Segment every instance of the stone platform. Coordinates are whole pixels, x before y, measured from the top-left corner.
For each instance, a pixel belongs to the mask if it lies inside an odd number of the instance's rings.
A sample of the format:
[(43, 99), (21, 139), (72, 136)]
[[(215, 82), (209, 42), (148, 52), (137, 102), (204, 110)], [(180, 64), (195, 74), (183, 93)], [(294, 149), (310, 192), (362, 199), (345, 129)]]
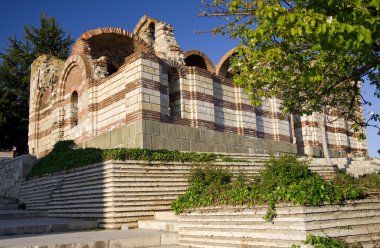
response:
[(179, 247), (178, 242), (178, 235), (175, 233), (171, 233), (159, 231), (145, 230), (101, 230), (99, 231), (92, 231), (70, 232), (54, 234), (32, 235), (0, 236), (0, 248), (23, 248), (27, 247), (40, 248), (90, 248), (100, 247), (105, 248), (110, 248), (149, 247), (172, 248)]
[(37, 234), (55, 232), (64, 232), (80, 230), (84, 230), (93, 229), (98, 227), (98, 222), (94, 220), (79, 219), (61, 218), (49, 218), (46, 211), (34, 211), (12, 210), (0, 210), (0, 235), (8, 235), (33, 234)]

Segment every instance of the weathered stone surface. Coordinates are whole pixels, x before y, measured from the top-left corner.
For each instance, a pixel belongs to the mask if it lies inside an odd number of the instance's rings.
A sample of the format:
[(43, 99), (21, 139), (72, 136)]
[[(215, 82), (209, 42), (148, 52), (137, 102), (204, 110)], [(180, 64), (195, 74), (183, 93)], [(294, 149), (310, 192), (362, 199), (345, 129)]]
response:
[(11, 159), (0, 160), (0, 197), (14, 198), (17, 199), (19, 198), (19, 190), (21, 181), (25, 178), (26, 174), (29, 172), (36, 161), (36, 157), (27, 155), (23, 155), (18, 157)]
[(306, 206), (279, 204), (276, 208), (277, 215), (273, 223), (265, 222), (263, 218), (267, 210), (267, 206), (245, 207), (222, 206), (199, 208), (180, 215), (179, 222), (179, 230), (180, 244), (195, 247), (252, 247), (289, 247), (293, 244), (301, 244), (308, 234), (320, 236), (326, 236), (345, 239), (349, 243), (359, 242), (365, 247), (371, 248), (380, 242), (380, 199), (368, 199), (356, 201), (350, 201), (342, 205)]
[[(20, 188), (20, 202), (26, 204), (27, 210), (43, 210), (48, 211), (49, 217), (94, 218), (98, 219), (101, 227), (108, 228), (118, 228), (122, 225), (127, 225), (136, 228), (137, 220), (150, 219), (156, 211), (169, 211), (172, 201), (187, 190), (188, 181), (186, 177), (193, 165), (192, 163), (170, 162), (152, 162), (148, 163), (144, 161), (106, 161), (106, 162), (87, 166), (51, 175), (22, 182)], [(229, 168), (233, 171), (245, 171), (249, 176), (258, 173), (263, 167), (263, 161), (270, 156), (264, 155), (233, 154), (238, 159), (246, 159), (252, 162), (238, 163), (215, 162), (215, 166)], [(314, 171), (325, 173), (327, 168), (321, 167), (310, 168)]]

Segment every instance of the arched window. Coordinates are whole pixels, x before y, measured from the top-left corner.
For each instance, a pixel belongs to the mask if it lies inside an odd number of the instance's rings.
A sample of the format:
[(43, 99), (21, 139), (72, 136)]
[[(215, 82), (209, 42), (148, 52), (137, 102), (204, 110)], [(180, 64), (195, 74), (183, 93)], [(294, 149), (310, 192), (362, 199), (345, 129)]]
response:
[(169, 104), (170, 116), (175, 117), (181, 117), (181, 107), (180, 90), (180, 86), (179, 75), (177, 69), (173, 68), (170, 68), (168, 72), (169, 95)]
[(149, 35), (153, 42), (154, 40), (155, 42), (155, 23), (153, 22), (151, 22), (148, 27), (148, 29)]
[(78, 95), (77, 91), (74, 91), (71, 96), (70, 103), (70, 119), (71, 127), (77, 126), (78, 124)]

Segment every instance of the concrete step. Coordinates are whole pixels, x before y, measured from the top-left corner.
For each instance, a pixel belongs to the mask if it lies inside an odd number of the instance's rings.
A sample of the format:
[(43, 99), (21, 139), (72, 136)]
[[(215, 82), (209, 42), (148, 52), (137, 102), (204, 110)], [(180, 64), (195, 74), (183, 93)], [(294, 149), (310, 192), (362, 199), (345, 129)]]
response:
[(90, 231), (71, 232), (55, 234), (33, 235), (27, 235), (4, 237), (0, 237), (0, 247), (20, 248), (22, 247), (45, 248), (54, 248), (58, 247), (63, 248), (85, 248), (92, 247), (115, 248), (123, 247), (124, 248), (157, 247), (166, 248), (183, 247), (178, 244), (178, 236), (176, 233), (172, 233), (149, 230), (136, 230), (112, 230)]
[(6, 198), (2, 197), (0, 197), (0, 210), (8, 210), (17, 209), (18, 205), (15, 199)]
[(20, 219), (44, 217), (47, 217), (48, 214), (47, 211), (37, 211), (19, 210), (4, 210), (0, 211), (0, 220)]
[(17, 209), (18, 205), (19, 204), (12, 203), (8, 203), (10, 204), (0, 204), (0, 211), (3, 210), (10, 210)]
[(160, 212), (155, 212), (154, 217), (155, 220), (167, 220), (178, 221), (179, 217), (172, 211), (164, 211)]
[(178, 232), (178, 221), (174, 220), (139, 220), (138, 223), (138, 228), (141, 229), (157, 230), (162, 231), (174, 232)]
[(93, 229), (98, 227), (97, 221), (78, 219), (51, 218), (27, 218), (25, 219), (14, 219), (4, 220), (0, 221), (0, 235), (7, 235), (30, 234), (44, 233), (57, 232), (61, 232), (79, 230), (84, 230)]
[(174, 232), (178, 232), (178, 216), (176, 216), (174, 212), (168, 211), (159, 211), (154, 213), (154, 220), (139, 220), (138, 223), (138, 228), (141, 229), (157, 230), (162, 231)]

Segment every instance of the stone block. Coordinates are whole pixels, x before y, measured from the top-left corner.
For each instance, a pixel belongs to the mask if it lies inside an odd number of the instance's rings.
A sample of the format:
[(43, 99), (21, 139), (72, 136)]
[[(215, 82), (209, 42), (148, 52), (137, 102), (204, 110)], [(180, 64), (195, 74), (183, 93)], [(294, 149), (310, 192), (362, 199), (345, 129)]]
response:
[(186, 139), (192, 140), (193, 138), (194, 140), (193, 135), (193, 129), (195, 128), (187, 127), (185, 129), (185, 133)]
[(111, 148), (116, 147), (122, 145), (124, 142), (124, 135), (123, 130), (122, 128), (118, 128), (113, 130), (110, 132), (110, 136), (111, 142), (110, 140)]
[(160, 133), (161, 136), (163, 136), (167, 137), (168, 135), (168, 124), (164, 123), (159, 123)]
[(170, 150), (180, 150), (181, 148), (181, 140), (179, 139), (168, 139), (168, 141), (170, 145), (171, 149), (170, 147)]
[(107, 132), (97, 137), (93, 140), (94, 144), (94, 148), (95, 147), (102, 149), (105, 149), (110, 147), (111, 143), (110, 144), (111, 139), (110, 132)]
[(178, 125), (177, 128), (178, 133), (178, 137), (182, 139), (187, 139), (191, 138), (187, 136), (188, 132), (187, 134), (186, 129), (190, 128), (182, 125)]
[(160, 123), (158, 122), (149, 121), (152, 122), (153, 126), (153, 135), (160, 135)]
[(192, 150), (190, 148), (190, 141), (188, 140), (181, 140), (181, 151), (188, 151)]
[(163, 149), (171, 150), (169, 149), (171, 148), (169, 143), (168, 142), (168, 137), (164, 136), (166, 137), (161, 136), (162, 140), (162, 145), (163, 143), (162, 148)]
[(136, 135), (134, 139), (135, 140), (134, 144), (135, 142), (135, 147), (138, 148), (143, 148), (143, 136), (145, 135), (140, 134), (138, 135)]
[(143, 148), (146, 149), (152, 149), (152, 135), (144, 134), (143, 135)]
[(191, 151), (200, 151), (200, 148), (201, 142), (193, 140), (192, 141), (191, 139), (190, 144)]
[(163, 137), (154, 135), (152, 137), (152, 149), (162, 149), (164, 146), (163, 141)]
[(192, 140), (197, 141), (199, 141), (197, 142), (201, 141), (201, 130), (199, 129), (193, 128), (192, 132), (193, 130), (192, 136)]
[(148, 134), (152, 134), (150, 135), (154, 134), (154, 127), (156, 124), (156, 123), (152, 121), (147, 120), (143, 122), (145, 123), (145, 125), (144, 129), (144, 133)]
[(228, 145), (226, 145), (226, 152), (229, 153), (234, 153), (234, 146)]
[(199, 142), (199, 148), (200, 146), (199, 151), (202, 152), (208, 152), (207, 147), (207, 143), (203, 142)]
[(135, 138), (136, 134), (136, 125), (135, 123), (135, 122), (128, 125), (128, 130), (127, 128), (128, 132), (128, 137), (131, 139)]
[(216, 144), (212, 143), (205, 143), (206, 151), (207, 152), (217, 152), (217, 148)]
[(173, 124), (168, 124), (168, 134), (167, 136), (171, 138), (176, 138), (178, 137), (177, 132), (177, 125)]
[(226, 146), (223, 144), (216, 144), (216, 152), (223, 153), (227, 152), (226, 151)]

